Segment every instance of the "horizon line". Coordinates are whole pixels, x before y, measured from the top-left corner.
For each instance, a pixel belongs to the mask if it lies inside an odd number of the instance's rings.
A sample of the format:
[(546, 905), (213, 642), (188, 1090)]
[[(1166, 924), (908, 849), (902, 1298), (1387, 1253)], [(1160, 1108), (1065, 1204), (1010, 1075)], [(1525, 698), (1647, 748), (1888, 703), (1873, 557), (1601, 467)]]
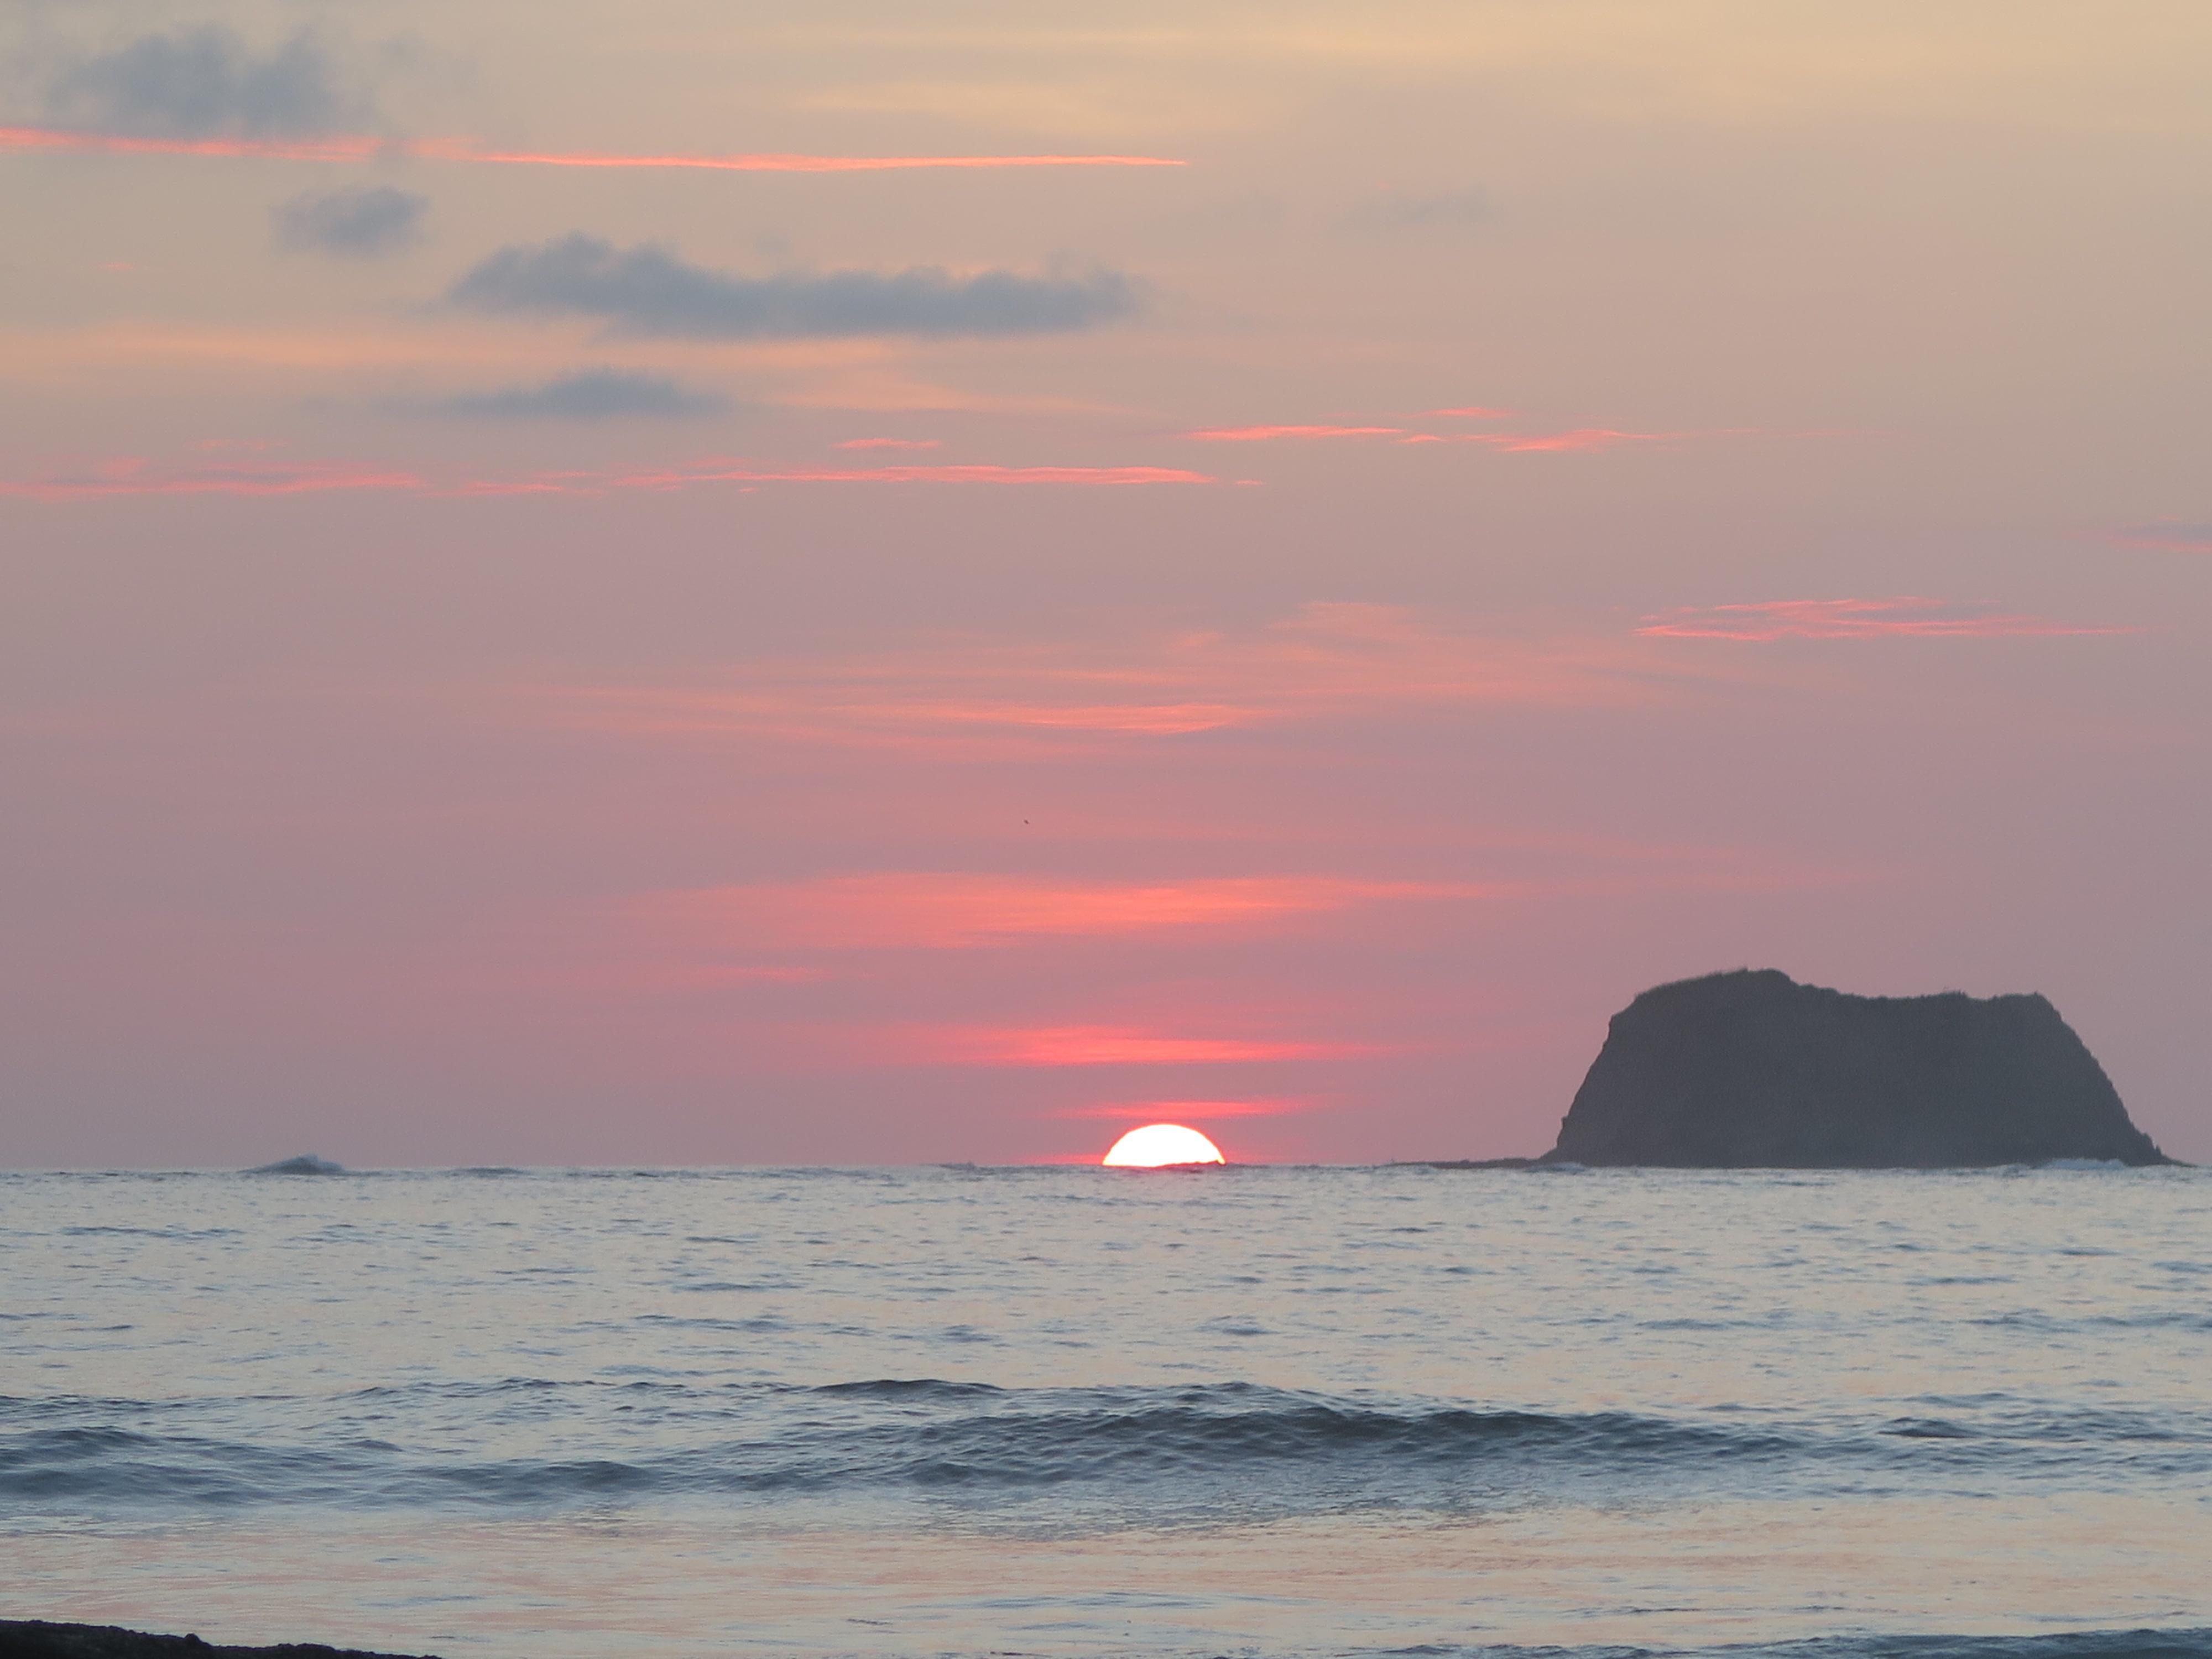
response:
[[(533, 1176), (714, 1176), (741, 1173), (842, 1175), (921, 1170), (981, 1173), (1047, 1172), (1096, 1170), (1121, 1176), (1243, 1170), (1372, 1171), (1390, 1170), (1494, 1170), (1508, 1173), (1650, 1173), (1691, 1176), (1774, 1174), (1839, 1176), (1881, 1175), (1939, 1176), (2063, 1166), (2066, 1173), (2080, 1173), (2067, 1158), (2026, 1164), (1944, 1166), (1698, 1166), (1650, 1164), (1592, 1165), (1569, 1160), (1547, 1162), (1547, 1154), (1510, 1155), (1484, 1158), (1404, 1158), (1355, 1162), (1236, 1159), (1158, 1167), (1108, 1166), (1087, 1155), (1000, 1164), (955, 1159), (876, 1164), (627, 1164), (394, 1165), (295, 1172), (263, 1166), (0, 1166), (0, 1178), (54, 1176), (88, 1177), (263, 1176), (272, 1179), (314, 1180), (394, 1176), (466, 1175), (489, 1177)], [(2165, 1164), (2111, 1164), (2111, 1171), (2131, 1174), (2160, 1170), (2204, 1170), (2212, 1166), (2171, 1157)]]

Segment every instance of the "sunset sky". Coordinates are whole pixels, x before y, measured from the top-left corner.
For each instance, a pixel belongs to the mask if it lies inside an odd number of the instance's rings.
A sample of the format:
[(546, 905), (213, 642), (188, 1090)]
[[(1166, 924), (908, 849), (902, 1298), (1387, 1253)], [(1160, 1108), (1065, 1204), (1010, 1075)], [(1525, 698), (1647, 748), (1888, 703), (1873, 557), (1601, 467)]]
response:
[(811, 0), (13, 1), (0, 9), (0, 1164), (228, 1166), (313, 1150), (349, 1164), (1093, 1160), (1133, 1122), (1188, 1122), (1237, 1160), (1358, 1161), (1542, 1151), (1618, 1008), (1650, 984), (1744, 964), (1865, 994), (2045, 992), (2100, 1057), (2138, 1122), (2176, 1156), (2212, 1158), (2212, 10), (2197, 0)]

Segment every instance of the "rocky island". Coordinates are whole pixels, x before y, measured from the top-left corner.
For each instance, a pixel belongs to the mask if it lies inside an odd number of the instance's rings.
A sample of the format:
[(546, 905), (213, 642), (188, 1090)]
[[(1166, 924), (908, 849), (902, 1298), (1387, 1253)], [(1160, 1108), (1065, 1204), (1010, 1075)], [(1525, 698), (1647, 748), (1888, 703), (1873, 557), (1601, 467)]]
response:
[(1607, 1039), (1565, 1116), (1556, 1147), (1534, 1164), (1700, 1168), (1951, 1168), (2080, 1160), (2141, 1165), (2172, 1163), (2132, 1122), (2103, 1068), (2042, 995), (1867, 997), (1797, 983), (1779, 971), (1742, 969), (1668, 984), (1644, 992), (1612, 1019)]

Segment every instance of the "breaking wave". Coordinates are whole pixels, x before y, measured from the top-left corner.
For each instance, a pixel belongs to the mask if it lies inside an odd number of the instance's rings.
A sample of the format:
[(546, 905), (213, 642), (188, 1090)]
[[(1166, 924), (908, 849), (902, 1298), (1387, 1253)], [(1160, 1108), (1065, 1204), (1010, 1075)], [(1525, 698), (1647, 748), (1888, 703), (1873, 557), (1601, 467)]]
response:
[[(1812, 1430), (1762, 1420), (1680, 1419), (1625, 1412), (1563, 1413), (1304, 1393), (1237, 1382), (1176, 1388), (1004, 1389), (980, 1383), (887, 1379), (822, 1386), (512, 1380), (386, 1386), (321, 1400), (188, 1402), (0, 1400), (0, 1498), (44, 1509), (133, 1504), (228, 1507), (294, 1503), (556, 1506), (629, 1498), (901, 1492), (1003, 1499), (1091, 1488), (1105, 1502), (1139, 1488), (1148, 1507), (1257, 1510), (1388, 1504), (1416, 1508), (1644, 1492), (1740, 1480), (1844, 1481), (1859, 1490), (1949, 1469), (1978, 1477), (2005, 1464), (2212, 1474), (2212, 1431), (2110, 1413), (1930, 1415)], [(247, 1419), (276, 1428), (250, 1438), (236, 1431)]]

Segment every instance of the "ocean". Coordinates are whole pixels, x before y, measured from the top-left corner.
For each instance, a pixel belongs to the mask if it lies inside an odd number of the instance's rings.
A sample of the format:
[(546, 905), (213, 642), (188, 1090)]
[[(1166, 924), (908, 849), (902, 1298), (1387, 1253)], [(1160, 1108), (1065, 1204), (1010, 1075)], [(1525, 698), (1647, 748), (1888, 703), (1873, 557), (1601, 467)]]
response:
[(309, 1641), (505, 1659), (720, 1655), (1459, 1655), (1540, 1650), (2048, 1659), (2212, 1653), (2212, 1171), (2060, 1168), (1960, 1173), (1630, 1172), (1249, 1167), (1163, 1172), (945, 1167), (890, 1170), (477, 1170), (326, 1176), (0, 1174), (0, 1615), (125, 1624), (231, 1642)]

